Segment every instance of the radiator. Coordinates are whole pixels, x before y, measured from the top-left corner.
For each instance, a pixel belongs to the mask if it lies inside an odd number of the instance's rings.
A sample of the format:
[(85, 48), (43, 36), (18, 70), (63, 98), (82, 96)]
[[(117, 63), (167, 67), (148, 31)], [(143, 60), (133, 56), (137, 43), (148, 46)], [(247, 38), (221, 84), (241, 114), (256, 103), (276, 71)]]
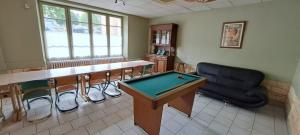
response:
[(50, 61), (47, 62), (47, 68), (50, 69), (61, 68), (68, 67), (72, 67), (88, 65), (94, 65), (99, 64), (110, 63), (126, 61), (127, 59), (124, 57), (112, 57), (110, 58), (105, 58), (89, 59), (83, 59), (67, 60)]

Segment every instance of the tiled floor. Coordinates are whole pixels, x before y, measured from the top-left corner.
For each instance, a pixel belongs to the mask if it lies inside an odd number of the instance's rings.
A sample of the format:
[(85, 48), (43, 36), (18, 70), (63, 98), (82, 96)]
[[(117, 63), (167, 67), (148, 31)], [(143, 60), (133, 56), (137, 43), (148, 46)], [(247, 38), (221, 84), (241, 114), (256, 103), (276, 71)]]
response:
[[(175, 134), (180, 135), (288, 135), (284, 110), (285, 109), (269, 105), (262, 108), (253, 110), (248, 110), (229, 105), (224, 106), (224, 103), (197, 94), (194, 103), (192, 118), (190, 119), (183, 114), (172, 108), (165, 106), (164, 108), (160, 135), (171, 135)], [(57, 135), (61, 134), (74, 135), (87, 135), (91, 134), (100, 135), (142, 135), (146, 134), (142, 129), (133, 125), (133, 114), (132, 97), (123, 92), (122, 96), (118, 98), (108, 98), (105, 102), (97, 104), (86, 102), (79, 98), (80, 105), (79, 109), (73, 112), (61, 114), (53, 107), (52, 111), (54, 116), (44, 121), (36, 123), (29, 123), (24, 120), (13, 124), (8, 120), (4, 122), (0, 122), (0, 135), (29, 135), (33, 134), (46, 135)], [(43, 103), (39, 103), (32, 106), (36, 109), (29, 111), (29, 115), (34, 116), (40, 114), (47, 113), (48, 106)], [(9, 99), (5, 102), (5, 114), (9, 116), (11, 109)], [(69, 101), (66, 105), (72, 105), (73, 101)], [(63, 98), (67, 100), (69, 98)]]

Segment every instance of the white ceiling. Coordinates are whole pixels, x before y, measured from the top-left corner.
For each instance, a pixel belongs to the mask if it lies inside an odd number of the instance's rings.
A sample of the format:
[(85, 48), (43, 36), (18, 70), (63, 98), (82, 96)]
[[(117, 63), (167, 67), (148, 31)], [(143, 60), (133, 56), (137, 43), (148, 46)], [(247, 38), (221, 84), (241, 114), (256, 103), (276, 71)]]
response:
[(185, 13), (198, 11), (202, 11), (211, 10), (219, 8), (232, 7), (241, 6), (245, 5), (261, 3), (270, 1), (272, 0), (218, 0), (209, 3), (203, 4), (197, 2), (189, 3), (191, 2), (186, 2), (183, 0), (173, 0), (175, 1), (167, 4), (162, 4), (157, 2), (153, 0), (125, 0), (126, 4), (125, 6), (120, 2), (116, 4), (114, 0), (68, 0), (71, 1), (83, 4), (85, 4), (102, 8), (120, 12), (135, 15), (144, 17), (149, 18), (154, 18), (168, 15)]

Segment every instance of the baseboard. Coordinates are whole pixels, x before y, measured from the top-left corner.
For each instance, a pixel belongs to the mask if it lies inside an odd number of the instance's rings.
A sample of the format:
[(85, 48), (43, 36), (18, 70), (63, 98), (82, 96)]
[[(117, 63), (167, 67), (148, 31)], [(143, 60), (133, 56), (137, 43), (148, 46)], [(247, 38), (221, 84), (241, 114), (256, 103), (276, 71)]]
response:
[(300, 100), (295, 93), (295, 91), (293, 87), (291, 87), (289, 91), (287, 100), (286, 105), (287, 122), (289, 133), (291, 135), (300, 135)]

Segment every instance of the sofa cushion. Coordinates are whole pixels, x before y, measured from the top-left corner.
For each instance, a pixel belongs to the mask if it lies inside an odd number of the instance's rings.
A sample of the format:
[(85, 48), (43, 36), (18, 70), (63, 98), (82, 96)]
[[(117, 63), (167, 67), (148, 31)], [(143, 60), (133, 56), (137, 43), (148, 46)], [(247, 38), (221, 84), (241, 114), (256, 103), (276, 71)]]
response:
[[(201, 89), (203, 90), (207, 90), (211, 92), (217, 93), (222, 96), (228, 98), (228, 99), (233, 98), (233, 99), (245, 102), (252, 103), (260, 102), (261, 100), (260, 98), (256, 97), (247, 96), (245, 92), (243, 90), (231, 88), (226, 86), (222, 85), (216, 83), (208, 82), (206, 86)], [(201, 93), (201, 90), (200, 91)]]

